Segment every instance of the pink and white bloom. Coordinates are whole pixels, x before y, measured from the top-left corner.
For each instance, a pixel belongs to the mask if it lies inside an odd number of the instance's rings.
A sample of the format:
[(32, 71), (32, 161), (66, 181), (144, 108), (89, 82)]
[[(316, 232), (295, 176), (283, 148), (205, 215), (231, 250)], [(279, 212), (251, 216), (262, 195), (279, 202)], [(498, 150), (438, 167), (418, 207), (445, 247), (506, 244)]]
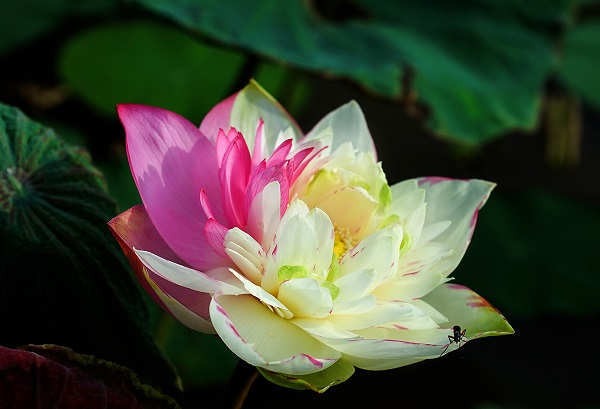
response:
[(176, 114), (162, 109), (136, 105), (120, 105), (117, 110), (126, 132), (129, 161), (143, 204), (127, 210), (108, 223), (131, 263), (140, 282), (157, 303), (185, 325), (202, 332), (216, 333), (237, 356), (260, 369), (265, 376), (279, 384), (309, 387), (321, 391), (348, 378), (356, 367), (374, 370), (389, 369), (440, 356), (455, 325), (468, 330), (469, 339), (514, 332), (503, 316), (481, 297), (464, 286), (446, 283), (467, 249), (479, 210), (484, 205), (494, 185), (486, 181), (433, 178), (414, 179), (388, 186), (361, 109), (352, 101), (326, 116), (306, 135), (271, 96), (254, 83), (217, 105), (197, 127)]

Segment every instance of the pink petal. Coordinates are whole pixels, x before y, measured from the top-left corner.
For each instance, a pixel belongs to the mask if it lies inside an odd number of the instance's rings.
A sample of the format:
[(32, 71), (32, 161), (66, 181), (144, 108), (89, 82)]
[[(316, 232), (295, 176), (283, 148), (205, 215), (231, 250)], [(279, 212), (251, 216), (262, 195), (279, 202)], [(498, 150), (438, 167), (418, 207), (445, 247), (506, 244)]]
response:
[(244, 227), (246, 220), (246, 215), (243, 208), (247, 185), (250, 174), (251, 166), (251, 160), (248, 147), (242, 135), (240, 133), (233, 139), (224, 155), (219, 172), (222, 188), (223, 205), (228, 221), (228, 227)]
[(258, 127), (256, 133), (253, 150), (252, 158), (252, 162), (254, 166), (258, 166), (258, 165), (264, 158), (265, 154), (263, 152), (265, 148), (264, 127), (264, 121), (260, 117)]
[(277, 146), (275, 150), (267, 162), (267, 167), (275, 165), (281, 162), (286, 160), (287, 156), (291, 150), (293, 141), (289, 139)]
[(165, 242), (184, 260), (192, 266), (199, 269), (207, 269), (219, 264), (220, 257), (216, 257), (204, 238), (204, 224), (207, 220), (202, 210), (198, 196), (201, 189), (205, 189), (215, 211), (217, 220), (223, 220), (221, 197), (215, 148), (194, 125), (181, 116), (163, 109), (139, 105), (125, 104), (117, 107), (120, 118), (126, 131), (128, 156), (132, 173), (150, 219)]
[(208, 138), (214, 145), (220, 129), (230, 129), (231, 125), (230, 115), (233, 105), (238, 94), (236, 93), (219, 103), (209, 111), (209, 112), (204, 118), (199, 128), (200, 132)]
[(221, 129), (219, 130), (216, 142), (217, 163), (220, 165), (222, 162), (224, 156), (231, 143), (235, 138), (239, 134), (235, 128), (231, 128), (227, 134)]
[(252, 202), (258, 193), (262, 191), (265, 187), (265, 186), (274, 181), (279, 182), (281, 198), (280, 205), (281, 208), (280, 212), (282, 217), (287, 208), (289, 201), (290, 180), (292, 176), (292, 169), (287, 161), (265, 169), (266, 165), (264, 161), (255, 170), (251, 176), (248, 185), (245, 201), (246, 208), (249, 209)]
[(224, 244), (225, 236), (227, 233), (228, 229), (217, 221), (213, 219), (208, 219), (205, 225), (205, 236), (208, 243), (213, 249), (215, 253), (225, 258), (230, 258), (225, 251)]

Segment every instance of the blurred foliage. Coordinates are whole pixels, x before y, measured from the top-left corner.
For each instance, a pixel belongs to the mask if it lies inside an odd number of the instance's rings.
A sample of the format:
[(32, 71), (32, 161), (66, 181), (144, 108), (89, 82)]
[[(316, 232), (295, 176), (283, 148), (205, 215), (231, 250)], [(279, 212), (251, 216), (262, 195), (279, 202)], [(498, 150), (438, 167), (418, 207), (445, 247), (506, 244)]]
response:
[(437, 133), (463, 142), (480, 143), (515, 128), (532, 128), (536, 123), (544, 82), (553, 67), (559, 32), (568, 19), (569, 2), (565, 0), (507, 1), (502, 2), (486, 0), (456, 2), (382, 0), (326, 1), (322, 2), (263, 0), (255, 2), (245, 13), (232, 13), (231, 10), (243, 10), (247, 3), (243, 0), (214, 1), (208, 0), (132, 0), (195, 31), (229, 44), (307, 69), (351, 78), (371, 91), (389, 98), (405, 98), (426, 105), (431, 112), (427, 123)]
[[(208, 112), (232, 86), (244, 61), (243, 55), (220, 48), (205, 46), (179, 30), (155, 23), (144, 21), (132, 21), (115, 24), (103, 25), (77, 35), (66, 44), (59, 58), (60, 73), (73, 90), (95, 109), (110, 117), (114, 117), (116, 104), (124, 102), (160, 106), (178, 113), (185, 117), (201, 119), (203, 113)], [(214, 61), (218, 62), (219, 70), (214, 69)]]
[(581, 316), (600, 314), (600, 282), (595, 252), (597, 231), (600, 226), (600, 214), (597, 206), (551, 192), (537, 189), (529, 191), (495, 192), (481, 212), (473, 240), (467, 253), (454, 275), (460, 283), (467, 284), (494, 304), (507, 316), (521, 319), (538, 317), (545, 314)]
[(593, 21), (576, 25), (565, 35), (562, 63), (559, 68), (559, 76), (566, 86), (582, 96), (588, 102), (594, 105), (598, 110), (600, 107), (600, 21)]
[(118, 6), (118, 2), (110, 0), (81, 0), (77, 1), (65, 0), (55, 0), (50, 3), (44, 0), (25, 0), (21, 1), (0, 1), (0, 53), (9, 51), (61, 27), (63, 25), (77, 19), (98, 17), (113, 14)]
[[(59, 72), (71, 89), (95, 110), (109, 117), (114, 117), (116, 104), (125, 102), (159, 106), (173, 111), (198, 123), (205, 114), (235, 87), (235, 82), (248, 57), (241, 53), (203, 44), (180, 30), (147, 20), (134, 20), (120, 23), (102, 25), (78, 34), (64, 45), (59, 56)], [(257, 80), (279, 95), (286, 92), (286, 69), (277, 65), (262, 62), (255, 67), (253, 74)], [(289, 103), (293, 112), (307, 95), (297, 92)], [(300, 80), (295, 86), (300, 89), (303, 84)]]

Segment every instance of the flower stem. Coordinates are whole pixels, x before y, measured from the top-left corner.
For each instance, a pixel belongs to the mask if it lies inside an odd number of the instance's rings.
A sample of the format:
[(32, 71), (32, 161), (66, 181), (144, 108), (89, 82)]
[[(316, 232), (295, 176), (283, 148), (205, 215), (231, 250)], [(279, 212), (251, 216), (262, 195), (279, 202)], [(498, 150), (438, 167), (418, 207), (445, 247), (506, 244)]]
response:
[(241, 409), (250, 390), (259, 373), (254, 366), (250, 365), (244, 361), (240, 360), (233, 372), (225, 391), (220, 407), (220, 409)]

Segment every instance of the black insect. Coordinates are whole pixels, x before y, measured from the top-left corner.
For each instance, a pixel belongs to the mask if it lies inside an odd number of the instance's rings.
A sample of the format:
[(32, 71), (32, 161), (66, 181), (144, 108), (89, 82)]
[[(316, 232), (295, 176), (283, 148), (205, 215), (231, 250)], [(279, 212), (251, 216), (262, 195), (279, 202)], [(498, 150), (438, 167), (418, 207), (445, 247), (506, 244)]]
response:
[(440, 353), (440, 357), (446, 352), (448, 348), (452, 343), (457, 343), (459, 348), (460, 347), (462, 342), (463, 343), (468, 341), (468, 340), (465, 335), (466, 333), (466, 329), (465, 329), (461, 331), (461, 327), (457, 325), (452, 328), (453, 333), (452, 335), (448, 335), (449, 342), (444, 348), (441, 354)]

